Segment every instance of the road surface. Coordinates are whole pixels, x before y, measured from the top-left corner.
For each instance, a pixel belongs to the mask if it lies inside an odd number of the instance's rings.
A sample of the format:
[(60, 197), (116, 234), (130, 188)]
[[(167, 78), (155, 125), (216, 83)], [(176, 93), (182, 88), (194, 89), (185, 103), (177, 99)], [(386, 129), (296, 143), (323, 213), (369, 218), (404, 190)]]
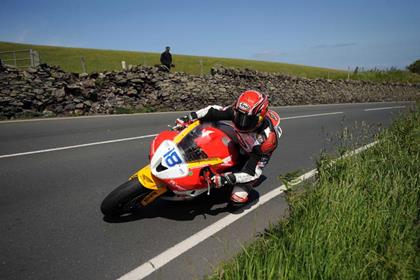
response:
[[(0, 279), (115, 279), (123, 276), (168, 249), (230, 214), (225, 202), (228, 194), (217, 190), (210, 196), (187, 202), (158, 201), (146, 211), (121, 221), (104, 220), (99, 208), (101, 201), (107, 194), (141, 167), (147, 164), (148, 149), (154, 135), (163, 130), (183, 113), (178, 112), (40, 120), (0, 122), (0, 251)], [(280, 184), (277, 176), (293, 170), (308, 170), (314, 168), (316, 158), (322, 150), (332, 151), (338, 142), (329, 140), (346, 126), (352, 126), (357, 122), (356, 135), (366, 128), (371, 132), (388, 125), (400, 113), (410, 107), (410, 103), (377, 103), (282, 107), (274, 108), (283, 119), (281, 125), (284, 133), (278, 147), (264, 173), (264, 180), (252, 194), (254, 201)], [(287, 205), (284, 196), (280, 195), (175, 258), (167, 257), (171, 261), (150, 275), (146, 279), (192, 279), (211, 273), (219, 261), (230, 257), (271, 223), (287, 215)], [(371, 139), (363, 139), (359, 144), (366, 143)]]

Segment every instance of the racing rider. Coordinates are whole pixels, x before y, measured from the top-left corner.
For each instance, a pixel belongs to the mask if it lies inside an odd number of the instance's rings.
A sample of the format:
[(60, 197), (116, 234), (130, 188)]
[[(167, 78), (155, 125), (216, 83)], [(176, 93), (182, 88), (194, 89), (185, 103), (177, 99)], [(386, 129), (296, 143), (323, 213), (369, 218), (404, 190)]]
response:
[(269, 102), (267, 96), (257, 91), (249, 90), (242, 93), (232, 106), (223, 108), (217, 105), (212, 105), (194, 112), (189, 113), (184, 117), (176, 120), (177, 125), (181, 126), (185, 126), (198, 119), (205, 122), (211, 122), (225, 120), (232, 121), (234, 126), (241, 149), (239, 153), (245, 157), (242, 168), (235, 172), (230, 172), (213, 176), (211, 179), (215, 186), (219, 188), (225, 185), (234, 185), (231, 195), (231, 203), (235, 206), (240, 206), (244, 204), (248, 201), (248, 195), (253, 186), (262, 173), (262, 170), (268, 162), (273, 152), (277, 146), (278, 139), (281, 135), (281, 130), (279, 126), (280, 119), (277, 113), (268, 109)]

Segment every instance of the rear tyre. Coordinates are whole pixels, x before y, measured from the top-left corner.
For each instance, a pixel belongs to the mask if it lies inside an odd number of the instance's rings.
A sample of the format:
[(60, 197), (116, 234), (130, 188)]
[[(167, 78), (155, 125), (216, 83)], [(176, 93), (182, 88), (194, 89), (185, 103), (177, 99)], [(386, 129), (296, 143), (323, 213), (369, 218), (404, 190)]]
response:
[(101, 205), (101, 211), (105, 216), (112, 217), (117, 217), (126, 214), (130, 213), (137, 208), (142, 207), (140, 201), (153, 190), (148, 189), (141, 185), (137, 178), (128, 181), (118, 187), (109, 194), (103, 201)]

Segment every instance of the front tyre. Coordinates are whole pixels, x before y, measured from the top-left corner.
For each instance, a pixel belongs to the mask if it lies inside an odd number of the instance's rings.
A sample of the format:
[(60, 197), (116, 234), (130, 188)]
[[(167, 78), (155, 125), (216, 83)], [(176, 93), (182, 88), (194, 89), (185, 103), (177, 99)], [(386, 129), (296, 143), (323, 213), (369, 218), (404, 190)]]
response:
[(118, 187), (109, 194), (103, 201), (101, 205), (101, 211), (105, 216), (112, 217), (116, 217), (120, 216), (124, 214), (130, 213), (137, 208), (141, 206), (140, 201), (153, 190), (148, 189), (141, 185), (137, 178), (133, 179), (128, 181)]

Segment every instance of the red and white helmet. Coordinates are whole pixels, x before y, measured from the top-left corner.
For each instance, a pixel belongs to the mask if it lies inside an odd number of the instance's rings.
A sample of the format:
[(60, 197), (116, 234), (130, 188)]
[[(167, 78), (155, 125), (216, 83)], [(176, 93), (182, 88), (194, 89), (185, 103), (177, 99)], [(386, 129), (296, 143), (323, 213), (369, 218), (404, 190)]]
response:
[(241, 132), (247, 132), (255, 130), (263, 121), (268, 109), (269, 102), (267, 96), (259, 92), (253, 90), (249, 90), (242, 93), (239, 97), (235, 103), (233, 107), (234, 111), (234, 117), (233, 122), (237, 130)]

